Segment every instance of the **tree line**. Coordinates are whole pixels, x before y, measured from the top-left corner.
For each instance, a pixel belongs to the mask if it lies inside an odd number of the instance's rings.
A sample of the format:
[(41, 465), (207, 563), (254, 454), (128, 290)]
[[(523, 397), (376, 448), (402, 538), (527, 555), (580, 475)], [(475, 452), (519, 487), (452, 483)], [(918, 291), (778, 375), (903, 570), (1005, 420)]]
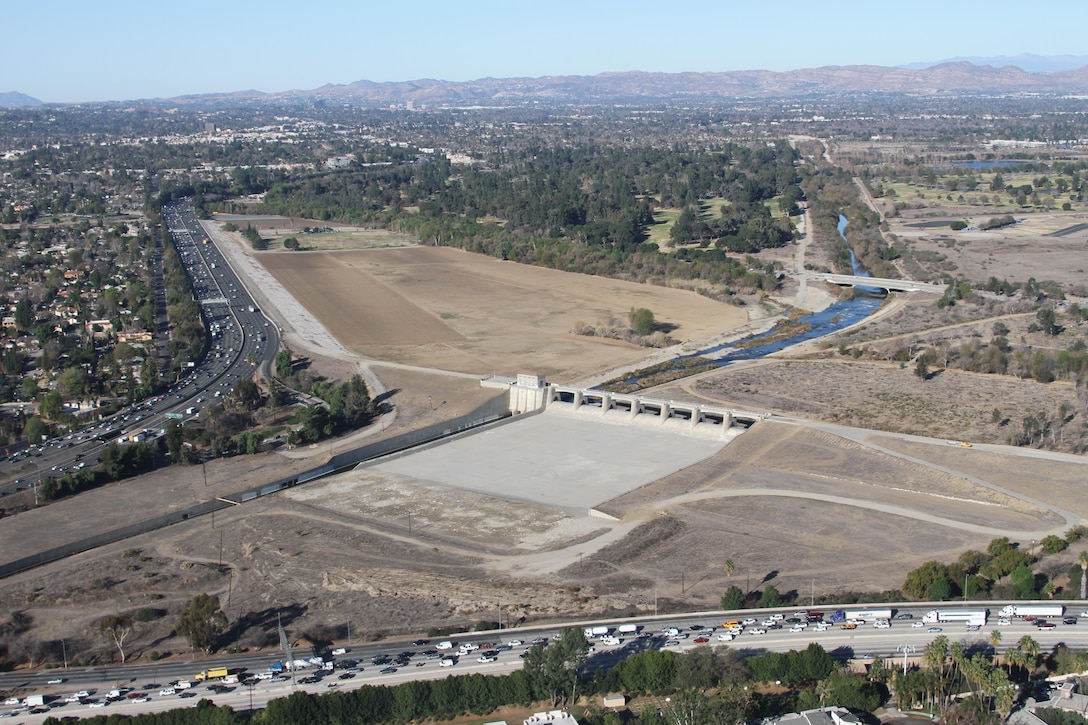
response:
[[(749, 291), (774, 288), (774, 280), (723, 253), (779, 246), (793, 238), (788, 224), (772, 220), (764, 202), (782, 194), (793, 203), (801, 196), (792, 148), (785, 142), (751, 147), (727, 142), (714, 152), (669, 146), (614, 147), (588, 143), (570, 146), (510, 148), (494, 152), (481, 165), (453, 166), (446, 157), (424, 154), (383, 166), (352, 166), (340, 171), (314, 173), (277, 181), (264, 194), (262, 212), (383, 227), (416, 235), (423, 243), (455, 246), (496, 257), (558, 269), (639, 280), (702, 279), (727, 287), (737, 286)], [(679, 258), (662, 252), (646, 239), (657, 208), (683, 208), (676, 240), (714, 243), (720, 253)], [(720, 217), (705, 222), (697, 210), (704, 198), (725, 198)], [(696, 269), (690, 263), (694, 257), (701, 263)]]

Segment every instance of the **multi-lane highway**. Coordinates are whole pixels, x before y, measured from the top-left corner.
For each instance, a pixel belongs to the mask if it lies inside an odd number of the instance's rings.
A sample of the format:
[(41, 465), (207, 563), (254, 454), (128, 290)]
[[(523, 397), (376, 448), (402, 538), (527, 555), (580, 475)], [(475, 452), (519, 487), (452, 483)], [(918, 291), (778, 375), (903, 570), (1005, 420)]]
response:
[(167, 415), (189, 418), (231, 391), (238, 379), (251, 377), (259, 367), (266, 375), (279, 346), (277, 330), (263, 315), (240, 280), (204, 231), (188, 202), (179, 202), (164, 208), (164, 216), (182, 261), (186, 267), (197, 300), (202, 306), (208, 335), (205, 353), (191, 368), (184, 368), (177, 381), (156, 397), (130, 405), (114, 415), (65, 436), (48, 440), (25, 450), (0, 463), (0, 496), (30, 487), (47, 477), (57, 477), (86, 466), (93, 466), (107, 442), (148, 430), (152, 438), (166, 427)]
[[(153, 712), (188, 706), (203, 698), (238, 709), (261, 707), (270, 699), (285, 696), (299, 688), (316, 694), (334, 689), (347, 690), (366, 684), (394, 685), (405, 681), (471, 673), (504, 674), (522, 666), (521, 654), (536, 641), (550, 641), (559, 629), (543, 627), (357, 646), (337, 642), (349, 651), (336, 657), (337, 668), (320, 676), (315, 667), (297, 671), (294, 679), (248, 679), (249, 684), (232, 684), (215, 691), (206, 683), (168, 693), (171, 683), (193, 679), (197, 672), (212, 666), (225, 667), (254, 675), (268, 672), (269, 665), (284, 658), (276, 651), (205, 661), (189, 661), (107, 668), (0, 673), (0, 690), (24, 698), (29, 694), (49, 694), (53, 716)], [(602, 638), (595, 638), (587, 667), (607, 667), (632, 654), (649, 649), (667, 649), (682, 652), (702, 644), (738, 648), (750, 654), (801, 649), (816, 641), (831, 653), (863, 662), (875, 656), (900, 662), (904, 654), (919, 660), (926, 645), (939, 635), (989, 648), (993, 630), (1001, 633), (999, 652), (1016, 645), (1022, 636), (1031, 636), (1045, 652), (1060, 643), (1076, 648), (1088, 647), (1088, 621), (1080, 605), (1065, 611), (1077, 624), (1067, 624), (1052, 618), (1053, 629), (1042, 629), (1023, 619), (1000, 619), (994, 614), (985, 626), (970, 632), (963, 623), (921, 624), (921, 618), (932, 605), (896, 608), (889, 627), (876, 628), (870, 621), (847, 631), (836, 625), (819, 632), (812, 625), (801, 631), (789, 631), (789, 620), (806, 614), (788, 609), (764, 609), (713, 616), (676, 616), (630, 620), (639, 632), (620, 635), (618, 620), (608, 623), (619, 640), (607, 645)], [(754, 619), (733, 641), (721, 641), (724, 621)], [(22, 722), (36, 723), (48, 716), (44, 707), (40, 713), (18, 712)], [(995, 614), (1002, 603), (971, 603), (970, 610), (986, 608)], [(478, 661), (486, 648), (495, 652), (495, 661)], [(102, 706), (113, 689), (124, 689), (123, 695)], [(454, 654), (457, 663), (443, 667), (440, 656)], [(64, 702), (80, 690), (89, 693), (80, 701)], [(778, 615), (779, 630), (761, 624)], [(295, 659), (310, 657), (315, 653), (296, 648)], [(480, 648), (462, 652), (463, 643)], [(599, 623), (583, 622), (571, 625), (581, 627)], [(668, 627), (675, 627), (679, 634), (665, 633)], [(0, 706), (0, 716), (13, 708)], [(445, 639), (452, 646), (440, 650)], [(401, 655), (404, 664), (394, 662)]]

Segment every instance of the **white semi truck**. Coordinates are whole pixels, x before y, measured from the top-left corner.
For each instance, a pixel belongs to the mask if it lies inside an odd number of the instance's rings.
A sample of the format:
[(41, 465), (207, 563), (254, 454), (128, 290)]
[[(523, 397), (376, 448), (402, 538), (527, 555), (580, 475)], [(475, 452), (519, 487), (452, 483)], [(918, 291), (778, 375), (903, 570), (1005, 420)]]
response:
[(941, 609), (928, 612), (923, 616), (922, 621), (928, 624), (955, 622), (962, 622), (969, 626), (985, 626), (988, 615), (988, 610)]
[(1025, 605), (1007, 605), (1000, 610), (999, 615), (1004, 618), (1015, 617), (1013, 616), (1023, 617), (1027, 616), (1040, 617), (1063, 617), (1065, 610), (1065, 606), (1061, 605), (1023, 604)]
[(844, 614), (846, 621), (867, 622), (879, 620), (891, 620), (893, 612), (891, 608), (880, 608), (878, 609), (856, 610), (846, 610)]

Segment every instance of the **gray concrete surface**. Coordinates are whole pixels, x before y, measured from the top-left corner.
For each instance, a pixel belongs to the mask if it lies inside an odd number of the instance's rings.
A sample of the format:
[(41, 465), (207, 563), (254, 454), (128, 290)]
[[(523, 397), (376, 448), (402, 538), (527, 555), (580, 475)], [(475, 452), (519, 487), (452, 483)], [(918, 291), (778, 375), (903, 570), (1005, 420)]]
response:
[(550, 411), (497, 427), (375, 466), (378, 470), (436, 484), (514, 500), (526, 501), (582, 511), (679, 470), (719, 452), (732, 437), (709, 438), (686, 433), (680, 425), (649, 426), (609, 421), (607, 417), (575, 415)]

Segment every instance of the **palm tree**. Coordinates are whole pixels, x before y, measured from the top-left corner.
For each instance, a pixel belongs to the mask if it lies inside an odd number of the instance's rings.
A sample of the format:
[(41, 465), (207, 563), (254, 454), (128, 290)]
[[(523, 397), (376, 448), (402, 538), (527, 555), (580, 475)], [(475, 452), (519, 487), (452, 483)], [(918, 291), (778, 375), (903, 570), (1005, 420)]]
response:
[(989, 640), (994, 650), (994, 661), (996, 665), (998, 654), (998, 648), (1002, 640), (1002, 633), (998, 630), (994, 629), (989, 636)]
[[(723, 565), (723, 568), (727, 577), (733, 573), (735, 569), (735, 562), (731, 559), (726, 559)], [(1088, 551), (1084, 553), (1088, 556)]]
[(1018, 642), (1018, 648), (1025, 654), (1025, 661), (1023, 664), (1029, 669), (1029, 673), (1034, 670), (1040, 650), (1039, 643), (1028, 635), (1024, 635)]
[(1088, 551), (1082, 551), (1079, 556), (1078, 560), (1082, 570), (1081, 574), (1080, 591), (1080, 599), (1083, 600), (1088, 598)]

